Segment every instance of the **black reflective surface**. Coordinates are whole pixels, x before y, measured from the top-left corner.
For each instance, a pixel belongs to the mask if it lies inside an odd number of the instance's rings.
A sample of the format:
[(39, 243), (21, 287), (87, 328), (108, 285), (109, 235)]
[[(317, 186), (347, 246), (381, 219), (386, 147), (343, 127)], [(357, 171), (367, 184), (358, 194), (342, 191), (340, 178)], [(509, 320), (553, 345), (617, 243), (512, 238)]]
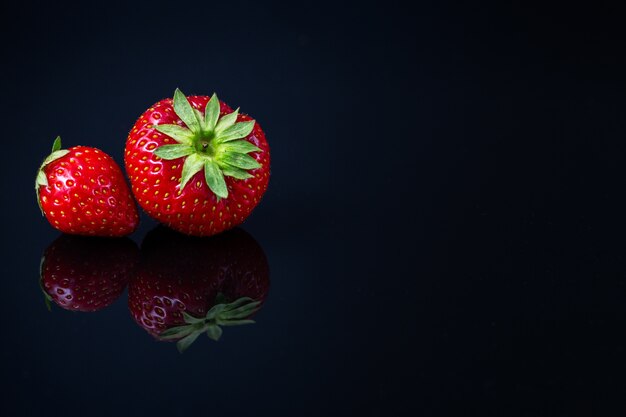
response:
[[(621, 12), (613, 6), (551, 8), (528, 5), (403, 5), (386, 2), (278, 4), (251, 2), (187, 5), (166, 3), (81, 5), (70, 8), (25, 1), (1, 14), (7, 64), (2, 69), (4, 129), (2, 172), (2, 257), (0, 415), (9, 416), (377, 415), (586, 416), (623, 414), (626, 366), (625, 191), (626, 114)], [(145, 215), (138, 231), (113, 249), (102, 249), (120, 263), (81, 252), (73, 273), (103, 262), (117, 276), (133, 275), (109, 284), (95, 312), (67, 311), (52, 300), (47, 310), (39, 274), (41, 257), (59, 236), (39, 214), (33, 190), (36, 169), (58, 133), (67, 146), (82, 144), (100, 148), (121, 162), (126, 133), (143, 110), (178, 87), (187, 93), (212, 94), (254, 116), (265, 129), (272, 152), (272, 177), (266, 197), (241, 229), (255, 241), (266, 259), (270, 277), (255, 296), (264, 299), (251, 324), (225, 327), (218, 342), (202, 335), (181, 355), (173, 343), (160, 342), (133, 318), (128, 287), (146, 265), (144, 243), (159, 230)], [(218, 296), (205, 289), (202, 310), (212, 309)], [(70, 279), (57, 294), (59, 300), (70, 291)], [(185, 239), (164, 251), (186, 248)], [(57, 249), (46, 262), (63, 258)], [(89, 276), (110, 277), (98, 269)]]

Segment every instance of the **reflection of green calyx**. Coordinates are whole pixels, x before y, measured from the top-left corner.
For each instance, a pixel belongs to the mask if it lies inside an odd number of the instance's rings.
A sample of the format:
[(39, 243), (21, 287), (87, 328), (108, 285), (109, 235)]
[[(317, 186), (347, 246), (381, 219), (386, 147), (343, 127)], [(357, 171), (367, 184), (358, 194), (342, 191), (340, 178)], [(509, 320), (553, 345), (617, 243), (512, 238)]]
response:
[(248, 153), (261, 151), (258, 147), (243, 139), (251, 133), (255, 123), (254, 121), (236, 122), (239, 109), (220, 117), (220, 103), (215, 93), (207, 103), (204, 114), (192, 107), (183, 93), (178, 88), (174, 95), (173, 103), (174, 111), (186, 126), (181, 126), (174, 124), (156, 125), (156, 130), (173, 138), (178, 144), (165, 145), (158, 147), (154, 154), (166, 160), (172, 160), (180, 158), (185, 158), (182, 170), (180, 189), (182, 190), (193, 175), (204, 170), (206, 182), (213, 193), (220, 198), (228, 198), (228, 192), (223, 176), (229, 176), (239, 179), (245, 179), (253, 177), (248, 171), (262, 166)]
[(217, 304), (210, 309), (204, 318), (198, 318), (194, 317), (185, 312), (182, 313), (186, 324), (167, 329), (158, 336), (163, 340), (180, 339), (177, 343), (177, 347), (181, 353), (189, 347), (200, 334), (206, 333), (208, 337), (216, 341), (222, 336), (222, 330), (220, 326), (231, 326), (255, 323), (247, 318), (257, 310), (261, 302), (252, 299), (248, 297), (242, 297), (231, 303), (223, 303)]
[(52, 298), (47, 292), (44, 287), (43, 280), (44, 269), (45, 255), (43, 255), (40, 261), (39, 270), (40, 277), (39, 282), (39, 286), (44, 296), (44, 301), (48, 311), (51, 311), (51, 304)]

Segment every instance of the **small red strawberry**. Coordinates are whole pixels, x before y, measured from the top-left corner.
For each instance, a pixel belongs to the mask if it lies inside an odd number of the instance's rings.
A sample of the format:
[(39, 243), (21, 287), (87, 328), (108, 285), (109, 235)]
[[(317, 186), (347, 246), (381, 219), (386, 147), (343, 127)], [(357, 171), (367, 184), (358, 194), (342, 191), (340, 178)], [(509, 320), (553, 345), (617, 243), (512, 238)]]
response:
[(205, 333), (214, 340), (218, 340), (223, 332), (220, 326), (239, 325), (253, 322), (250, 318), (262, 305), (269, 289), (269, 269), (265, 255), (262, 249), (251, 236), (241, 229), (235, 229), (215, 237), (203, 238), (185, 236), (161, 226), (148, 233), (142, 244), (140, 266), (137, 274), (129, 284), (128, 298), (130, 312), (138, 324), (159, 340), (178, 340), (178, 348), (182, 353), (200, 334)]
[(108, 236), (123, 236), (132, 233), (138, 225), (139, 219), (136, 207), (121, 169), (110, 156), (96, 148), (78, 146), (62, 151), (60, 136), (53, 143), (52, 153), (44, 160), (37, 174), (36, 187), (37, 199), (42, 212), (53, 227), (65, 233), (83, 235)]
[(125, 166), (131, 182), (133, 192), (140, 205), (151, 217), (173, 229), (189, 235), (210, 236), (239, 225), (249, 216), (267, 189), (270, 171), (270, 159), (269, 148), (261, 127), (247, 115), (234, 111), (226, 104), (218, 100), (217, 96), (192, 96), (188, 98), (177, 88), (173, 99), (164, 99), (150, 107), (138, 120), (130, 131), (125, 147)]
[(112, 304), (121, 294), (135, 271), (138, 258), (138, 250), (136, 244), (128, 238), (112, 239), (93, 237), (86, 237), (63, 234), (52, 243), (46, 250), (41, 264), (40, 275), (40, 285), (46, 297), (47, 302), (52, 301), (65, 310), (88, 312), (98, 311)]

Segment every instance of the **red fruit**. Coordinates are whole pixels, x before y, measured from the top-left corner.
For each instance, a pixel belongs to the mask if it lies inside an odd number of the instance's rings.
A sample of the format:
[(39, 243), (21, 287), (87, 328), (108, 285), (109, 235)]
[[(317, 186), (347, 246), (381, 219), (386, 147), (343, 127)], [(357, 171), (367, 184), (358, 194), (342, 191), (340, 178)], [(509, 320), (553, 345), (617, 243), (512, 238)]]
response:
[(222, 332), (220, 326), (237, 325), (251, 323), (250, 317), (260, 308), (266, 297), (269, 289), (269, 269), (264, 252), (251, 236), (241, 229), (236, 229), (211, 238), (188, 237), (174, 232), (164, 227), (158, 227), (147, 235), (142, 245), (140, 266), (137, 274), (129, 284), (129, 309), (136, 322), (158, 340), (178, 340), (179, 351), (186, 349), (200, 334), (205, 333), (214, 340), (218, 340)]
[(138, 258), (138, 250), (134, 242), (127, 238), (119, 239), (107, 239), (103, 238), (74, 236), (64, 234), (55, 240), (46, 250), (42, 261), (40, 273), (40, 285), (45, 294), (48, 301), (52, 301), (65, 310), (88, 312), (98, 311), (112, 304), (122, 293), (135, 270)]
[(191, 96), (187, 98), (177, 88), (173, 99), (164, 99), (153, 105), (140, 117), (131, 130), (126, 143), (125, 156), (125, 166), (131, 181), (132, 190), (141, 207), (153, 218), (171, 228), (186, 234), (200, 236), (210, 236), (239, 225), (249, 216), (267, 189), (270, 171), (270, 158), (268, 145), (261, 127), (247, 115), (238, 113), (219, 100), (215, 94), (210, 98), (206, 96)]
[(136, 207), (122, 172), (120, 168), (110, 156), (96, 148), (78, 146), (62, 151), (60, 136), (54, 142), (51, 154), (45, 159), (38, 172), (36, 183), (37, 199), (42, 212), (53, 227), (65, 233), (82, 235), (109, 236), (123, 236), (132, 233), (138, 225), (139, 219)]

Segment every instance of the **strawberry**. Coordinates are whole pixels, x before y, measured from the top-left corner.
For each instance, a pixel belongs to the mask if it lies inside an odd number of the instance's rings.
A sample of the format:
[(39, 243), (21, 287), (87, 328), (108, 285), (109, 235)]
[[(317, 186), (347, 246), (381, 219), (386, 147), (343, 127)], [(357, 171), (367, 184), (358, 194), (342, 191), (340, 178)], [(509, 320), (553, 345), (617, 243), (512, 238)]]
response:
[(131, 182), (132, 190), (141, 207), (153, 218), (173, 229), (186, 234), (200, 236), (210, 236), (241, 224), (258, 204), (268, 185), (270, 170), (270, 154), (263, 130), (254, 120), (218, 100), (217, 96), (192, 96), (188, 98), (177, 88), (173, 98), (161, 100), (145, 111), (132, 128), (127, 139), (125, 151), (125, 166)]
[(63, 234), (58, 238), (46, 249), (40, 268), (40, 285), (46, 297), (47, 304), (52, 301), (65, 310), (88, 312), (98, 311), (112, 304), (122, 293), (135, 270), (138, 259), (138, 250), (135, 243), (128, 238), (116, 239), (109, 239), (97, 237), (86, 237)]
[(211, 238), (188, 237), (160, 226), (148, 233), (142, 244), (140, 265), (137, 275), (129, 282), (128, 300), (130, 312), (136, 322), (158, 340), (178, 340), (178, 348), (182, 353), (200, 334), (205, 333), (214, 340), (218, 340), (223, 332), (220, 326), (239, 325), (253, 322), (250, 318), (262, 305), (269, 289), (269, 268), (263, 250), (249, 234), (238, 228)]
[(132, 233), (138, 225), (139, 219), (137, 209), (121, 169), (110, 156), (96, 148), (78, 146), (62, 151), (60, 137), (56, 137), (52, 148), (52, 152), (44, 161), (38, 171), (35, 188), (40, 209), (52, 226), (62, 232), (71, 234), (105, 236), (123, 236)]

